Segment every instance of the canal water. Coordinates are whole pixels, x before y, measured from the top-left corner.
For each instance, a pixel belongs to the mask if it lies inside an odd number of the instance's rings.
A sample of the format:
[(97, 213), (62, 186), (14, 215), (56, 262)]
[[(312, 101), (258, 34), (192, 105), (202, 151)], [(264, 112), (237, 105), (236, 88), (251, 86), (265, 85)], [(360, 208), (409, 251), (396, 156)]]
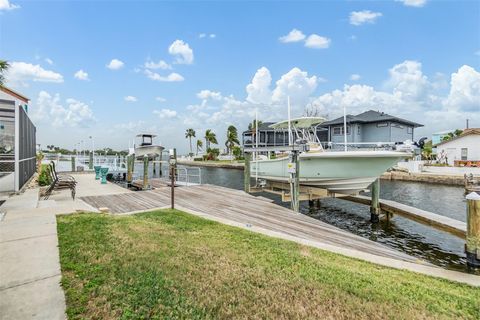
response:
[[(307, 201), (301, 201), (300, 209), (302, 213), (363, 237), (427, 261), (431, 263), (448, 269), (479, 274), (479, 272), (467, 268), (464, 250), (464, 240), (449, 234), (398, 216), (394, 217), (388, 221), (382, 221), (375, 225), (369, 223), (370, 215), (368, 206), (333, 198), (326, 198), (321, 201), (321, 209), (310, 209)], [(462, 187), (411, 182), (381, 180), (380, 194), (381, 198), (395, 201), (462, 221), (466, 221), (466, 205)], [(218, 185), (235, 189), (243, 189), (243, 171), (232, 169), (201, 167), (202, 183)], [(273, 200), (280, 205), (289, 207), (289, 203), (282, 203), (279, 196), (266, 193), (260, 194)]]

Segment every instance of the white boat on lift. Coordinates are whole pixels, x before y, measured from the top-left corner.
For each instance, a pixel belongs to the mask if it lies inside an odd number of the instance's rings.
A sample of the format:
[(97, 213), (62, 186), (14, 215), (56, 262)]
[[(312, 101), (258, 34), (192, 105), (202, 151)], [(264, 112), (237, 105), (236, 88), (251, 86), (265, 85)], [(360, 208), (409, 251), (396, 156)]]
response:
[(161, 156), (162, 151), (164, 150), (164, 146), (154, 144), (153, 140), (157, 135), (147, 133), (143, 133), (136, 136), (140, 141), (139, 145), (135, 144), (134, 149), (135, 157), (138, 159), (143, 159), (146, 154), (151, 161), (152, 160), (157, 157)]
[[(304, 117), (280, 122), (269, 126), (276, 129), (289, 129), (289, 136), (290, 146), (285, 147), (285, 151), (295, 149), (300, 150), (299, 157), (299, 185), (318, 187), (327, 190), (332, 193), (354, 195), (365, 189), (388, 169), (403, 159), (411, 157), (411, 153), (405, 152), (380, 150), (349, 151), (338, 151), (324, 150), (316, 133), (319, 125), (326, 120), (321, 117)], [(272, 159), (257, 156), (251, 163), (251, 176), (260, 179), (288, 183), (290, 176), (287, 166), (290, 161), (287, 153)], [(298, 139), (293, 143), (293, 135)]]

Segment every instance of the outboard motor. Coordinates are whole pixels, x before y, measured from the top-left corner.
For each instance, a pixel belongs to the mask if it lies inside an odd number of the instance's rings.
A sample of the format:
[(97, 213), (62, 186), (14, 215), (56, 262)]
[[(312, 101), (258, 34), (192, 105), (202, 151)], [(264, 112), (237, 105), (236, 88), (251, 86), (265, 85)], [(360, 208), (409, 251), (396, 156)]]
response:
[(423, 148), (425, 144), (425, 142), (428, 138), (426, 137), (422, 137), (422, 138), (418, 140), (419, 141), (414, 143), (418, 148), (423, 149)]

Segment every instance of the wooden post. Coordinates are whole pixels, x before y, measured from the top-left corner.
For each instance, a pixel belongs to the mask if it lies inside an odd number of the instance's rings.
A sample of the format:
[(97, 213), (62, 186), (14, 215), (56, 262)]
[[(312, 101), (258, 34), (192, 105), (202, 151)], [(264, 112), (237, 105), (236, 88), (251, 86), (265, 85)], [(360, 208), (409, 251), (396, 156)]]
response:
[(129, 155), (127, 158), (127, 185), (129, 188), (131, 184), (133, 179), (133, 172), (135, 157), (134, 155)]
[(381, 211), (380, 206), (379, 200), (380, 188), (380, 182), (378, 178), (371, 184), (371, 204), (370, 209), (371, 217), (370, 221), (373, 223), (378, 223), (379, 221), (379, 215)]
[(160, 151), (159, 160), (160, 161), (159, 166), (159, 175), (161, 178), (162, 174), (162, 153), (164, 152)]
[(174, 191), (175, 187), (176, 169), (176, 160), (177, 162), (176, 155), (176, 149), (174, 148), (170, 156), (170, 160), (169, 162), (170, 166), (171, 186), (171, 208), (173, 211), (174, 207)]
[(153, 174), (155, 177), (156, 173), (156, 165), (155, 160), (156, 162), (156, 157), (153, 157), (153, 163), (152, 161), (153, 170)]
[(90, 152), (89, 157), (89, 169), (92, 170), (93, 168), (93, 152)]
[(467, 265), (473, 267), (480, 268), (480, 196), (477, 192), (472, 192), (466, 196), (467, 202), (467, 224), (466, 245), (465, 245), (467, 261)]
[(149, 189), (148, 188), (148, 168), (149, 160), (147, 155), (144, 155), (143, 161), (144, 166), (143, 175), (143, 190)]
[(76, 171), (76, 160), (75, 156), (72, 156), (71, 159), (71, 171), (74, 172)]
[(245, 153), (244, 154), (245, 161), (244, 164), (244, 191), (247, 193), (251, 192), (250, 191), (250, 182), (251, 174), (250, 170), (251, 153), (247, 153), (249, 152)]
[(294, 155), (293, 159), (293, 163), (295, 163), (295, 171), (293, 185), (293, 191), (294, 197), (292, 197), (292, 208), (295, 212), (299, 212), (299, 205), (300, 185), (299, 186), (300, 174), (299, 157), (297, 151), (294, 151), (293, 154)]

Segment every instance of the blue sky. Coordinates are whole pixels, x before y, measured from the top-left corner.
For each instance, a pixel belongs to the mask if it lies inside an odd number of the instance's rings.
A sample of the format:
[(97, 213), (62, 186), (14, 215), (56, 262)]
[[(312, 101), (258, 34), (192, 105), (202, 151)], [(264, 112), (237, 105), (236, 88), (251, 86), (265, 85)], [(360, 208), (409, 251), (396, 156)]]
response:
[[(427, 135), (436, 131), (464, 126), (465, 118), (470, 118), (471, 125), (480, 127), (480, 7), (479, 1), (428, 1), (418, 0), (396, 1), (239, 2), (79, 1), (4, 1), (0, 2), (0, 57), (13, 63), (7, 84), (31, 98), (30, 112), (37, 125), (39, 143), (69, 147), (92, 134), (99, 146), (128, 147), (128, 142), (138, 131), (155, 131), (167, 147), (175, 146), (186, 152), (187, 143), (183, 136), (184, 130), (192, 126), (201, 138), (206, 128), (213, 128), (222, 141), (227, 124), (234, 124), (242, 131), (258, 109), (261, 119), (276, 121), (286, 117), (285, 98), (291, 95), (295, 115), (300, 116), (306, 107), (317, 109), (319, 113), (331, 118), (339, 115), (344, 104), (350, 114), (375, 109), (425, 124), (417, 135)], [(118, 70), (107, 67), (113, 59), (120, 61)]]

